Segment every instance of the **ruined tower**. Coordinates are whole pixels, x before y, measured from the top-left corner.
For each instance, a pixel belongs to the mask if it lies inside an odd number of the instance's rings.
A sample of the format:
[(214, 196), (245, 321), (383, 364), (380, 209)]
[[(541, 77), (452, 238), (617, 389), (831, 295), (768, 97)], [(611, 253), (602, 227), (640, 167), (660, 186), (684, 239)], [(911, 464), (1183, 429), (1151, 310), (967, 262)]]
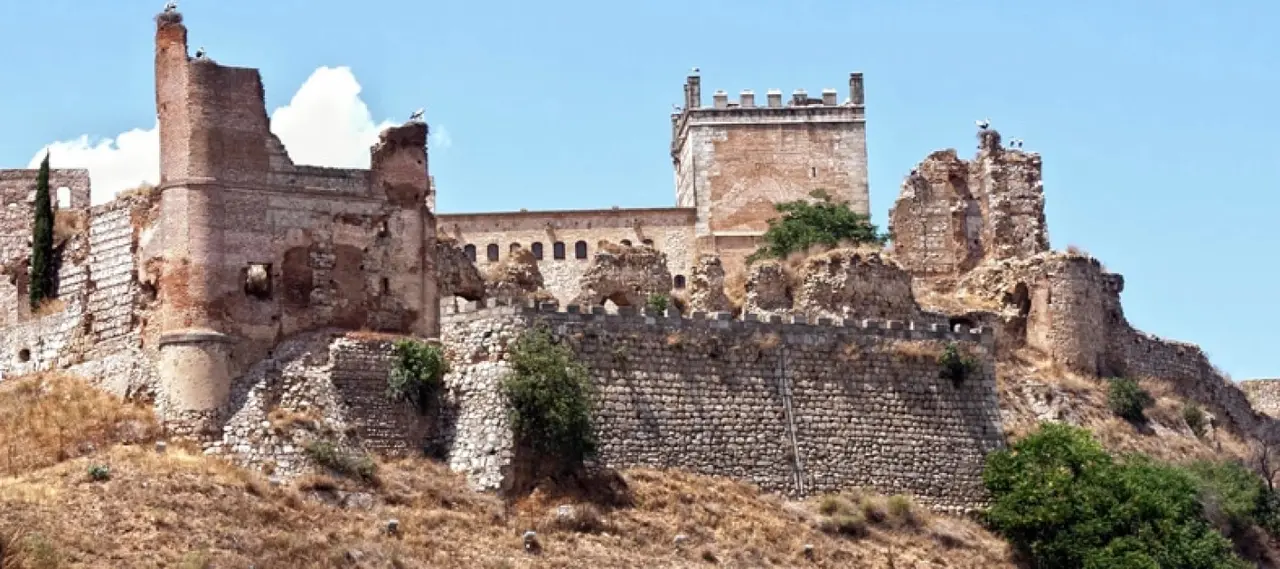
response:
[(671, 152), (674, 164), (678, 206), (697, 208), (696, 236), (700, 250), (732, 257), (754, 251), (759, 236), (767, 229), (767, 220), (776, 216), (775, 203), (809, 198), (812, 191), (822, 189), (836, 199), (848, 202), (857, 213), (869, 214), (869, 203), (863, 74), (850, 74), (848, 99), (841, 103), (836, 89), (824, 89), (819, 98), (812, 98), (803, 90), (796, 90), (785, 102), (781, 91), (768, 90), (764, 101), (757, 101), (754, 92), (745, 89), (734, 102), (725, 91), (715, 91), (711, 107), (703, 107), (699, 74), (695, 71), (686, 79), (683, 108), (672, 116), (673, 130)]
[(439, 309), (435, 270), (436, 221), (429, 208), (430, 180), (427, 162), (427, 124), (417, 121), (385, 130), (371, 150), (371, 169), (346, 169), (296, 165), (269, 126), (262, 79), (257, 69), (222, 66), (206, 56), (191, 58), (182, 14), (170, 10), (157, 17), (155, 75), (161, 153), (158, 212), (152, 238), (141, 250), (141, 277), (155, 284), (158, 299), (147, 326), (158, 329), (160, 411), (168, 423), (198, 430), (214, 429), (228, 399), (232, 379), (270, 354), (278, 342), (300, 332), (326, 328), (375, 330), (428, 337), (438, 336)]

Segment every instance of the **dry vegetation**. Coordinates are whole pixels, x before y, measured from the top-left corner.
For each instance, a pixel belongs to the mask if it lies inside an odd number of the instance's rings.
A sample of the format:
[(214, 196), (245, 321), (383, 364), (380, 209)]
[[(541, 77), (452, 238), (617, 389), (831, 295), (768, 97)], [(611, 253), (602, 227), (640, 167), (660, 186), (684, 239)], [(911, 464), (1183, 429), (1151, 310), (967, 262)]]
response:
[[(856, 567), (1011, 567), (1005, 545), (969, 521), (929, 516), (905, 499), (852, 495), (797, 503), (762, 494), (747, 484), (681, 473), (640, 470), (567, 488), (543, 487), (513, 503), (468, 490), (462, 478), (438, 463), (420, 459), (383, 462), (370, 484), (316, 475), (276, 487), (261, 475), (174, 446), (161, 454), (145, 441), (156, 432), (146, 412), (103, 395), (72, 379), (48, 376), (11, 382), (0, 391), (0, 419), (19, 428), (4, 430), (2, 442), (22, 452), (13, 474), (0, 479), (0, 564), (4, 569), (58, 567), (509, 567), (701, 567), (705, 566)], [(526, 530), (536, 530), (541, 554), (526, 554), (521, 537)], [(832, 525), (833, 512), (847, 528), (860, 515), (862, 529), (851, 535)], [(849, 504), (849, 510), (823, 510), (830, 503)], [(388, 534), (388, 521), (395, 519), (400, 531)], [(89, 472), (101, 466), (98, 481)], [(568, 517), (558, 510), (570, 504)]]

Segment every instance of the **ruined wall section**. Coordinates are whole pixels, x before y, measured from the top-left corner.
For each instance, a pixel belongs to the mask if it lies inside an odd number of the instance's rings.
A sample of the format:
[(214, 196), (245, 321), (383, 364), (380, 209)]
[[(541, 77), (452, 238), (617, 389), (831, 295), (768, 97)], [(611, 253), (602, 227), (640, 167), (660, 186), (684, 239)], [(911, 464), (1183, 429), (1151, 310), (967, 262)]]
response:
[[(687, 279), (697, 258), (693, 230), (695, 211), (685, 208), (656, 208), (468, 214), (441, 214), (438, 223), (440, 235), (455, 240), (483, 272), (488, 266), (504, 261), (517, 246), (535, 253), (542, 250), (538, 265), (548, 291), (563, 303), (568, 303), (580, 294), (579, 283), (603, 241), (618, 243), (628, 242), (634, 245), (650, 244), (666, 255), (670, 274)], [(491, 245), (496, 247), (498, 261), (490, 261), (488, 254)]]
[(1273, 379), (1258, 379), (1241, 381), (1238, 385), (1246, 394), (1253, 408), (1259, 412), (1273, 418), (1280, 418), (1280, 378)]
[[(985, 499), (980, 477), (985, 455), (1003, 445), (989, 335), (948, 332), (944, 326), (920, 327), (900, 322), (837, 322), (827, 326), (807, 326), (802, 318), (792, 322), (731, 321), (727, 312), (694, 319), (629, 315), (581, 314), (572, 306), (565, 312), (499, 308), (444, 316), (449, 322), (467, 322), (464, 333), (454, 335), (446, 325), (444, 342), (455, 354), (466, 354), (484, 370), (469, 372), (469, 380), (491, 385), (501, 378), (505, 347), (528, 326), (545, 325), (570, 346), (587, 367), (597, 388), (596, 417), (601, 443), (600, 461), (606, 466), (672, 468), (749, 480), (765, 489), (800, 496), (860, 487), (891, 493), (908, 493), (938, 509), (957, 511), (981, 505)], [(957, 384), (940, 377), (936, 357), (944, 342), (955, 341), (981, 361), (978, 372)], [(508, 435), (496, 437), (486, 456), (532, 460), (511, 449)], [(489, 469), (489, 479), (510, 479), (510, 464)], [(460, 371), (470, 367), (465, 359), (454, 362)], [(500, 408), (482, 414), (502, 416)]]
[[(26, 297), (34, 211), (34, 201), (38, 170), (0, 170), (0, 326), (14, 324), (32, 317)], [(90, 183), (88, 171), (83, 169), (50, 169), (49, 184), (52, 202), (59, 216), (86, 216), (90, 205)], [(59, 268), (59, 295), (69, 297), (78, 294), (82, 281), (81, 254), (76, 250), (85, 246), (81, 241), (68, 243), (64, 240), (64, 261)], [(79, 229), (78, 224), (68, 222), (72, 219), (64, 219), (64, 228)], [(60, 195), (67, 203), (59, 204)], [(67, 236), (82, 239), (80, 235)]]
[(1040, 155), (1002, 146), (999, 132), (983, 129), (979, 134), (979, 152), (972, 161), (960, 160), (953, 148), (933, 153), (915, 167), (904, 181), (901, 192), (890, 212), (889, 228), (895, 256), (912, 275), (929, 280), (957, 278), (983, 262), (1030, 257), (1050, 250), (1045, 219)]

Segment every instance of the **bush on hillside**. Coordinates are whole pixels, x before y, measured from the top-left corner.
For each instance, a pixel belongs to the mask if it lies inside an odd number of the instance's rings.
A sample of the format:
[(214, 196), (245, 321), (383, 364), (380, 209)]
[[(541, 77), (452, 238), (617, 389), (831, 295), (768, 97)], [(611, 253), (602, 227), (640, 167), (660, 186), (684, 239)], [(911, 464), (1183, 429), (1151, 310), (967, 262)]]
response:
[(501, 390), (509, 405), (509, 416), (518, 441), (534, 453), (550, 458), (565, 470), (571, 470), (596, 453), (597, 441), (591, 417), (591, 397), (592, 387), (586, 367), (579, 362), (569, 347), (557, 341), (546, 327), (537, 327), (522, 334), (510, 351), (511, 370), (501, 381)]
[(811, 195), (817, 201), (799, 200), (775, 204), (775, 209), (782, 216), (769, 220), (763, 239), (764, 243), (758, 250), (747, 258), (747, 264), (768, 258), (783, 259), (793, 253), (804, 252), (815, 246), (828, 246), (868, 244), (881, 245), (887, 242), (887, 235), (880, 233), (875, 225), (870, 222), (870, 217), (853, 211), (847, 203), (834, 201), (830, 195), (823, 190), (815, 190)]
[[(1060, 424), (1047, 424), (1009, 449), (990, 454), (983, 479), (994, 501), (986, 516), (989, 524), (1038, 567), (1093, 568), (1240, 569), (1247, 567), (1232, 551), (1232, 544), (1208, 522), (1200, 499), (1201, 482), (1187, 470), (1161, 464), (1139, 455), (1115, 461), (1085, 429)], [(1231, 492), (1233, 504), (1240, 498)]]
[(388, 375), (388, 397), (395, 399), (406, 399), (413, 403), (423, 413), (442, 384), (444, 375), (449, 371), (448, 363), (440, 346), (409, 339), (401, 339), (394, 344), (395, 361)]
[(1126, 378), (1113, 378), (1109, 380), (1107, 398), (1108, 406), (1117, 416), (1133, 422), (1142, 422), (1146, 420), (1145, 409), (1154, 404), (1154, 398), (1146, 391), (1140, 387), (1136, 381)]

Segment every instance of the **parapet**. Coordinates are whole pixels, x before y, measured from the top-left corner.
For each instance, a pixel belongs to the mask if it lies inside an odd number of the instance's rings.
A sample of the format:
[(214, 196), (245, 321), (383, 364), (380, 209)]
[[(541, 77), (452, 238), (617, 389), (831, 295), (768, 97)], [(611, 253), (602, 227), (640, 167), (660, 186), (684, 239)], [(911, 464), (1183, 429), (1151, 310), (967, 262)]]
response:
[(727, 91), (718, 90), (713, 93), (711, 107), (704, 107), (701, 95), (701, 76), (695, 73), (688, 77), (684, 87), (685, 98), (683, 107), (673, 114), (673, 123), (677, 132), (690, 121), (719, 123), (740, 121), (757, 122), (865, 122), (865, 102), (862, 73), (850, 74), (848, 96), (843, 102), (839, 101), (839, 92), (833, 88), (823, 88), (818, 97), (813, 97), (803, 88), (793, 90), (789, 98), (784, 99), (782, 91), (777, 89), (768, 90), (764, 101), (757, 101), (753, 90), (748, 89), (740, 91), (734, 100)]
[(707, 327), (724, 330), (750, 330), (812, 333), (825, 331), (835, 335), (858, 336), (871, 336), (902, 340), (932, 340), (954, 342), (972, 342), (994, 349), (994, 329), (987, 327), (970, 328), (959, 324), (953, 327), (936, 323), (927, 324), (894, 320), (819, 318), (811, 322), (802, 315), (785, 316), (773, 315), (764, 319), (748, 313), (743, 319), (735, 319), (729, 312), (695, 313), (685, 317), (672, 307), (660, 313), (647, 308), (621, 307), (617, 313), (608, 313), (603, 306), (586, 306), (571, 304), (562, 307), (556, 302), (517, 301), (500, 298), (491, 298), (484, 301), (471, 301), (447, 306), (443, 312), (445, 319), (497, 317), (505, 315), (540, 315), (556, 318), (613, 322), (641, 321), (647, 325), (675, 328)]

